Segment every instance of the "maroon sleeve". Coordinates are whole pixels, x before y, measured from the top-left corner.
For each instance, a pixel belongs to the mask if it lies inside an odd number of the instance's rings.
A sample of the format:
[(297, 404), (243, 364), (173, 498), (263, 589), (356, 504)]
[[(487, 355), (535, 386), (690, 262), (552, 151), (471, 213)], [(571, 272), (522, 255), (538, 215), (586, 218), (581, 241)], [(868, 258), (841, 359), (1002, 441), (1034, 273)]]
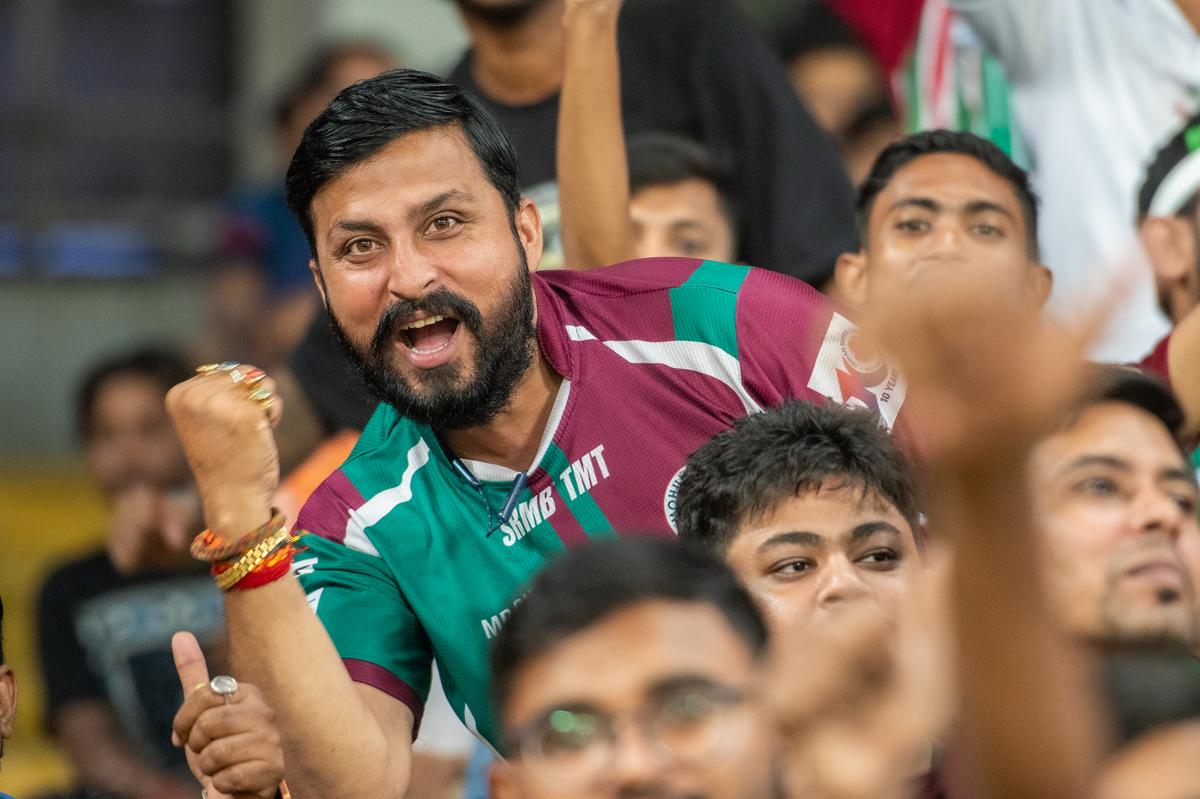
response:
[(1158, 342), (1150, 353), (1136, 365), (1141, 369), (1159, 377), (1171, 387), (1171, 381), (1168, 363), (1168, 353), (1171, 336), (1170, 333)]
[(738, 347), (744, 387), (763, 407), (774, 406), (788, 399), (802, 399), (814, 402), (830, 401), (867, 408), (877, 413), (889, 429), (894, 428), (906, 393), (906, 385), (898, 370), (883, 362), (877, 351), (864, 340), (846, 310), (839, 307), (810, 286), (790, 277), (752, 269), (739, 293), (737, 320)]

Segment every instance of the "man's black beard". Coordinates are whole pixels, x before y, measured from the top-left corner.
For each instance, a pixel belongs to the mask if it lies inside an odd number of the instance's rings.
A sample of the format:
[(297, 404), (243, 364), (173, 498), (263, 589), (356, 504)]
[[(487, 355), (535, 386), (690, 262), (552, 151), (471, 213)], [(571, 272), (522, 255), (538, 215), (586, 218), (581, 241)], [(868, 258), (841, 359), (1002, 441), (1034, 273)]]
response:
[(518, 0), (508, 5), (497, 7), (486, 6), (474, 0), (454, 0), (466, 14), (489, 27), (501, 29), (509, 29), (520, 25), (534, 13), (552, 1), (550, 0)]
[[(441, 287), (417, 301), (399, 300), (391, 304), (380, 319), (368, 351), (363, 353), (353, 344), (327, 305), (329, 316), (336, 335), (370, 392), (405, 416), (440, 432), (481, 426), (492, 421), (507, 407), (515, 387), (531, 366), (536, 338), (533, 297), (524, 250), (517, 246), (521, 267), (508, 289), (490, 325), (485, 326), (478, 308), (466, 298)], [(476, 345), (472, 380), (462, 384), (463, 365), (451, 363), (420, 371), (419, 392), (390, 364), (400, 329), (417, 311), (453, 317), (475, 337)]]

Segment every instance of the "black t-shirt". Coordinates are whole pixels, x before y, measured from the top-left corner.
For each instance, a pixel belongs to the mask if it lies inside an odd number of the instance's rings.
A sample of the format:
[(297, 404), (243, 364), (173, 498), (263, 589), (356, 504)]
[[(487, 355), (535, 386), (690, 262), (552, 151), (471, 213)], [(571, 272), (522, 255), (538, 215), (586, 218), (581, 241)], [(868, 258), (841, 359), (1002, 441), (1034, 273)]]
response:
[(205, 649), (223, 640), (223, 607), (220, 593), (199, 563), (194, 570), (121, 576), (103, 551), (64, 565), (51, 574), (43, 586), (38, 607), (38, 640), (46, 691), (46, 719), (51, 731), (56, 713), (65, 706), (81, 700), (100, 700), (110, 704), (125, 736), (151, 764), (187, 770), (183, 754), (171, 744), (172, 720), (182, 701), (182, 692), (174, 665), (170, 642), (175, 631), (192, 631)]
[[(628, 0), (622, 9), (618, 30), (625, 133), (669, 132), (687, 136), (704, 144), (720, 162), (731, 164), (740, 215), (740, 257), (747, 263), (780, 271), (818, 286), (828, 278), (838, 255), (857, 246), (852, 190), (834, 142), (820, 129), (795, 94), (782, 63), (745, 16), (727, 0)], [(524, 107), (505, 106), (487, 99), (473, 78), (470, 51), (450, 74), (450, 80), (480, 97), (497, 118), (517, 150), (523, 187), (537, 200), (556, 202), (555, 171), (558, 96)]]
[(315, 315), (299, 345), (289, 356), (288, 367), (315, 410), (326, 435), (333, 435), (345, 429), (363, 430), (379, 401), (370, 396), (334, 333), (325, 313)]

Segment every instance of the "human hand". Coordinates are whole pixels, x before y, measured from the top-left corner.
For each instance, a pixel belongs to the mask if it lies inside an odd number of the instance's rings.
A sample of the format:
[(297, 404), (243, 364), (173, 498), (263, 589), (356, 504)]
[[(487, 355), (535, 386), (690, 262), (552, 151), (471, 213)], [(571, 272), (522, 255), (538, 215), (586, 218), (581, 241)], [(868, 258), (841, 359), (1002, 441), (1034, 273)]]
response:
[(197, 527), (195, 500), (187, 496), (172, 496), (148, 484), (140, 483), (124, 489), (115, 499), (105, 550), (118, 573), (128, 575), (150, 566), (165, 565), (185, 553), (191, 536)]
[(903, 370), (910, 390), (903, 411), (919, 455), (940, 473), (974, 474), (980, 470), (1010, 473), (1021, 464), (1033, 443), (1059, 420), (1079, 394), (1087, 372), (1086, 350), (1113, 303), (1104, 304), (1075, 329), (1064, 328), (1043, 317), (1041, 307), (985, 274), (941, 273), (877, 308), (865, 322), (877, 341), (887, 342), (888, 354)]
[[(264, 378), (252, 387), (235, 382), (228, 371), (216, 370), (196, 376), (172, 388), (167, 394), (166, 403), (196, 481), (207, 523), (214, 532), (228, 538), (238, 538), (270, 520), (271, 502), (279, 483), (278, 453), (272, 430), (281, 417), (282, 409), (272, 379)], [(250, 397), (253, 390), (269, 391), (273, 399), (266, 409)], [(248, 372), (254, 367), (239, 365), (239, 371)]]
[(207, 793), (208, 799), (272, 799), (283, 778), (283, 759), (281, 738), (274, 724), (274, 715), (256, 686), (239, 682), (236, 693), (225, 698), (210, 689), (207, 663), (197, 641), (191, 633), (181, 632), (172, 637), (172, 648), (175, 662), (185, 699), (173, 722), (173, 743), (184, 748), (190, 768)]

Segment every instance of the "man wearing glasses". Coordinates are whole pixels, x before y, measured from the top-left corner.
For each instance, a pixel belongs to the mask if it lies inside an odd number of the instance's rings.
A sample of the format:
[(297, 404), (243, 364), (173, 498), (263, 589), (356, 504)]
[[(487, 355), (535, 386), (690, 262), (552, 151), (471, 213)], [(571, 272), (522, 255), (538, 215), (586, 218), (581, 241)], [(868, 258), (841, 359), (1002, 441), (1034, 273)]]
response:
[(766, 710), (754, 688), (760, 685), (768, 632), (750, 596), (720, 562), (706, 554), (662, 540), (643, 538), (597, 543), (585, 552), (573, 551), (541, 573), (496, 639), (492, 657), (494, 711), (500, 723), (506, 758), (492, 773), (492, 796), (502, 799), (539, 799), (543, 797), (703, 797), (707, 799), (767, 799), (781, 795)]

